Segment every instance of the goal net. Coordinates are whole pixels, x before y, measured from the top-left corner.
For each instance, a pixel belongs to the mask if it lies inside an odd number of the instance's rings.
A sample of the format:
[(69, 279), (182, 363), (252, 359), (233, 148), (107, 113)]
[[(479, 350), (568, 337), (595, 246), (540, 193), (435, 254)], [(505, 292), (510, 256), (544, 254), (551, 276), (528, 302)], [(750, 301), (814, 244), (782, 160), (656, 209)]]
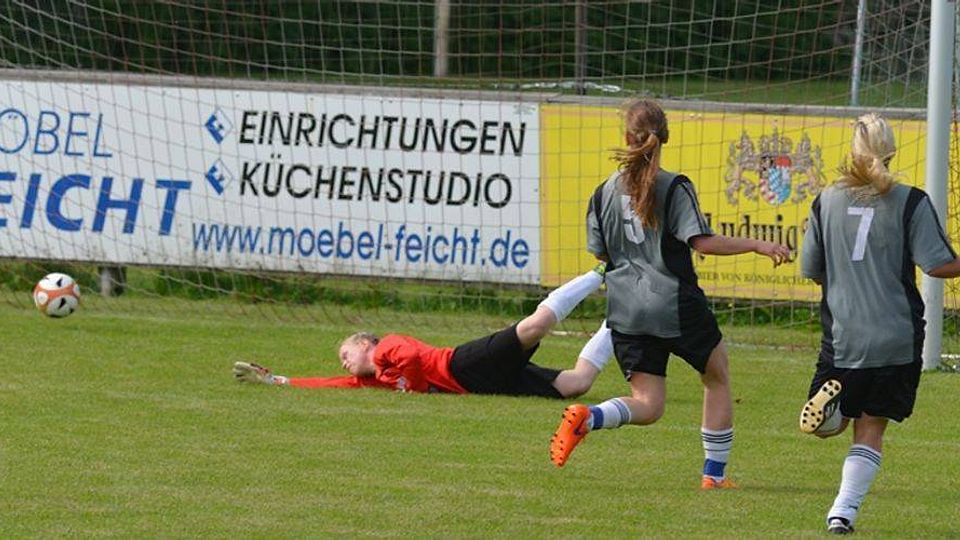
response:
[[(892, 166), (909, 182), (923, 186), (924, 124), (930, 9), (926, 1), (873, 1), (860, 13), (856, 2), (803, 0), (794, 2), (476, 1), (221, 1), (5, 0), (0, 3), (0, 244), (2, 295), (10, 304), (26, 304), (31, 284), (48, 270), (67, 270), (89, 289), (114, 293), (88, 301), (89, 309), (138, 309), (128, 298), (151, 297), (155, 307), (222, 298), (222, 308), (283, 318), (392, 317), (395, 309), (410, 313), (480, 309), (503, 321), (532, 309), (545, 290), (591, 267), (582, 220), (588, 195), (613, 169), (609, 151), (622, 143), (617, 106), (633, 95), (661, 99), (672, 125), (663, 163), (693, 178), (704, 210), (717, 232), (778, 240), (797, 250), (811, 199), (830, 181), (848, 149), (852, 119), (866, 110), (879, 110), (895, 122), (900, 150)], [(726, 322), (808, 324), (815, 319), (816, 288), (800, 279), (796, 263), (777, 269), (754, 256), (697, 258), (701, 284)], [(583, 310), (588, 319), (602, 313), (602, 299)], [(948, 307), (956, 307), (955, 289), (949, 289)], [(951, 199), (950, 234), (957, 232)]]

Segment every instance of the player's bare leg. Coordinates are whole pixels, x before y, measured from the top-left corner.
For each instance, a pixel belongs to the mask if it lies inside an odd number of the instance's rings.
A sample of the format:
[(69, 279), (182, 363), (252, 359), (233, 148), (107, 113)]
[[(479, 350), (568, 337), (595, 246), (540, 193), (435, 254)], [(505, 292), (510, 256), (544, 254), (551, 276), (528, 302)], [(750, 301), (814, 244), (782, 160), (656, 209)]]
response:
[(705, 455), (701, 488), (705, 489), (732, 488), (737, 486), (725, 475), (725, 468), (732, 445), (733, 437), (733, 422), (732, 399), (729, 374), (729, 363), (725, 345), (722, 340), (711, 353), (701, 379), (704, 386), (701, 438)]
[(600, 288), (603, 282), (603, 274), (605, 264), (598, 266), (592, 270), (574, 278), (555, 289), (542, 301), (535, 312), (518, 323), (517, 330), (518, 337), (525, 350), (534, 346), (559, 322), (566, 318), (573, 309), (590, 294)]
[(593, 364), (590, 360), (582, 357), (578, 359), (574, 368), (562, 371), (553, 382), (553, 385), (562, 396), (566, 398), (577, 397), (589, 391), (601, 370)]
[(537, 309), (533, 314), (525, 318), (518, 323), (516, 329), (519, 340), (522, 346), (525, 350), (531, 348), (541, 341), (544, 336), (555, 326), (558, 321), (553, 311), (548, 307), (541, 305)]
[(660, 419), (665, 411), (666, 389), (666, 378), (658, 375), (637, 372), (632, 374), (630, 379), (631, 397), (622, 399), (630, 411), (630, 424), (639, 425), (651, 425)]
[(562, 371), (553, 382), (553, 386), (564, 397), (577, 397), (587, 392), (592, 386), (599, 374), (613, 357), (613, 346), (611, 338), (611, 333), (604, 319), (598, 329), (583, 347), (573, 369)]
[(702, 413), (703, 427), (713, 430), (720, 430), (732, 428), (733, 422), (732, 399), (729, 374), (728, 359), (725, 344), (721, 341), (712, 351), (701, 379), (704, 386), (704, 396)]

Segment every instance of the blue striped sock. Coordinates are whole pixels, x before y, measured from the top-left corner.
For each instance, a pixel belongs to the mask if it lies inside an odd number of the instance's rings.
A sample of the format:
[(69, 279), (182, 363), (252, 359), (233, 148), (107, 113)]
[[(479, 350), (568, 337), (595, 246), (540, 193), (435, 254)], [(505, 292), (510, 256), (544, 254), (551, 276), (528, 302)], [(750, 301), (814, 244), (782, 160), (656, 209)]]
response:
[(591, 415), (590, 420), (588, 424), (590, 430), (596, 429), (596, 426), (603, 426), (604, 416), (603, 411), (597, 406), (590, 406), (589, 409)]
[(730, 451), (732, 447), (733, 435), (733, 429), (729, 428), (724, 430), (710, 430), (705, 428), (701, 428), (701, 437), (705, 455), (705, 459), (703, 469), (703, 474), (714, 478), (721, 481), (725, 475), (725, 467), (728, 460)]
[(628, 406), (621, 398), (614, 398), (597, 405), (589, 407), (591, 414), (590, 429), (611, 428), (616, 428), (631, 421), (631, 414)]
[(726, 463), (716, 461), (709, 459), (705, 459), (703, 469), (703, 475), (710, 476), (718, 480), (724, 478), (725, 474), (725, 469)]

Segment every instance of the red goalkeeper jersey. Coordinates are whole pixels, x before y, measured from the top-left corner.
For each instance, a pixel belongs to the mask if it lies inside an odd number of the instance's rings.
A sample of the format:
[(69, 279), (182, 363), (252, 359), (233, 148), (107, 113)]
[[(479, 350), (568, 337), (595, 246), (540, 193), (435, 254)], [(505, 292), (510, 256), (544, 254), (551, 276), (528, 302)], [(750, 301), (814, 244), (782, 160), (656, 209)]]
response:
[(380, 382), (401, 391), (422, 392), (445, 392), (462, 394), (467, 392), (454, 378), (450, 371), (450, 361), (453, 355), (454, 349), (433, 347), (409, 336), (399, 335), (386, 335), (374, 349), (373, 361), (376, 366), (376, 379)]

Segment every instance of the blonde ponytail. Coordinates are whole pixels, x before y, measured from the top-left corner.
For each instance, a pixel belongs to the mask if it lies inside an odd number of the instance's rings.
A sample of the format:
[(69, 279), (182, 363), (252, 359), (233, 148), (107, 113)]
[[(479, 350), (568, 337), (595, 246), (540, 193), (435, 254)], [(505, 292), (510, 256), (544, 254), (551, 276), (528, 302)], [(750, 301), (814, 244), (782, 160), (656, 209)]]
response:
[(885, 195), (897, 181), (896, 176), (889, 171), (888, 164), (895, 154), (896, 148), (893, 132), (886, 120), (873, 112), (860, 117), (856, 124), (850, 155), (850, 164), (844, 162), (839, 168), (840, 178), (836, 181), (842, 188), (850, 190), (855, 200)]

